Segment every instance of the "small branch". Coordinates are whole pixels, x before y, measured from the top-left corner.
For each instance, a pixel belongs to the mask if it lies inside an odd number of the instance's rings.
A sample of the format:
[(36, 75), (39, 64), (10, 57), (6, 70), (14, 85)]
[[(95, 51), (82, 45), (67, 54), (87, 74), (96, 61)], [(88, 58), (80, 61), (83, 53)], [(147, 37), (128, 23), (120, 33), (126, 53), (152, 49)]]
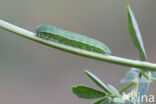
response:
[(121, 94), (133, 85), (136, 83), (132, 81), (131, 83), (130, 83), (119, 91), (120, 93)]
[(27, 30), (23, 29), (19, 27), (6, 22), (2, 20), (0, 20), (0, 28), (6, 29), (7, 30), (18, 35), (32, 40), (43, 44), (48, 46), (62, 50), (68, 52), (82, 56), (98, 60), (107, 62), (121, 65), (125, 66), (134, 67), (146, 70), (152, 71), (156, 71), (156, 64), (134, 60), (118, 57), (109, 55), (105, 55), (93, 52), (91, 52), (84, 50), (68, 46), (58, 43), (44, 39), (41, 38), (36, 36), (36, 34)]
[(138, 95), (139, 85), (142, 75), (142, 73), (139, 73), (139, 74), (134, 81), (135, 83), (133, 95), (133, 97), (136, 97), (137, 99)]

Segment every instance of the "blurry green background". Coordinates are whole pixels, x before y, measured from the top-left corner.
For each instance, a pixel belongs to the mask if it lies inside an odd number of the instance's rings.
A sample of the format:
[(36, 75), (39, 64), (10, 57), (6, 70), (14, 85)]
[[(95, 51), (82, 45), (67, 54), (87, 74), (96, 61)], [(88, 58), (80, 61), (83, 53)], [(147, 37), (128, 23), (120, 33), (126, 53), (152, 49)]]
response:
[[(72, 85), (83, 84), (97, 88), (92, 82), (84, 73), (84, 69), (87, 69), (98, 76), (105, 82), (103, 83), (111, 84), (119, 89), (125, 85), (120, 83), (120, 79), (124, 77), (129, 68), (121, 66), (93, 60), (74, 55), (39, 44), (27, 39), (18, 36), (4, 30), (0, 29), (0, 103), (3, 104), (91, 104), (92, 100), (85, 100), (77, 98), (71, 91)], [(35, 27), (40, 24), (48, 24), (52, 25), (78, 33), (83, 34), (101, 41), (108, 45), (112, 51), (112, 55), (133, 59), (138, 59), (137, 51), (133, 46), (127, 27), (127, 19), (126, 8), (129, 3), (133, 11), (140, 26), (148, 58), (150, 62), (156, 63), (156, 55), (155, 57), (156, 49), (155, 45), (156, 43), (156, 0), (0, 0), (0, 19), (7, 21), (11, 23), (22, 27), (31, 31), (35, 31)], [(155, 84), (152, 85), (148, 94), (152, 94), (156, 95)]]

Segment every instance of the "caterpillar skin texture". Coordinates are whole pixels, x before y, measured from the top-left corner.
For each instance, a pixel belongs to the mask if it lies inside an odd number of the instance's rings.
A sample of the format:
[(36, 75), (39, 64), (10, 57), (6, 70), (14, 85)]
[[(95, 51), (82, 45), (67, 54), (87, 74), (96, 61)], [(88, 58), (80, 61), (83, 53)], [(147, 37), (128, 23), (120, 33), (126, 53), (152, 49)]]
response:
[(42, 25), (37, 26), (36, 31), (37, 36), (38, 36), (45, 39), (54, 41), (60, 43), (73, 47), (83, 49), (89, 51), (95, 52), (108, 55), (112, 53), (111, 52), (109, 48), (104, 44), (101, 42), (96, 40), (83, 35), (82, 35), (68, 31), (58, 28), (54, 27), (55, 26), (45, 25), (44, 24)]

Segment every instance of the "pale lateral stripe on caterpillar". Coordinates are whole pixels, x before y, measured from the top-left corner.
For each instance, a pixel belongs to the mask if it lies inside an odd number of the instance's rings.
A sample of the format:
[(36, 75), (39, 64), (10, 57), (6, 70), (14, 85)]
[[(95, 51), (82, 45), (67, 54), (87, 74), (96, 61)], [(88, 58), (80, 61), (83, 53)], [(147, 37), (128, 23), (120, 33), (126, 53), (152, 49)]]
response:
[(83, 35), (82, 35), (68, 31), (58, 28), (54, 27), (55, 26), (46, 25), (42, 24), (44, 25), (40, 25), (36, 28), (36, 32), (37, 36), (38, 36), (45, 39), (58, 42), (59, 43), (60, 43), (70, 46), (77, 48), (83, 49), (89, 51), (97, 52), (98, 53), (107, 54), (107, 55), (111, 54), (111, 52), (109, 48), (104, 44), (101, 42), (96, 40)]

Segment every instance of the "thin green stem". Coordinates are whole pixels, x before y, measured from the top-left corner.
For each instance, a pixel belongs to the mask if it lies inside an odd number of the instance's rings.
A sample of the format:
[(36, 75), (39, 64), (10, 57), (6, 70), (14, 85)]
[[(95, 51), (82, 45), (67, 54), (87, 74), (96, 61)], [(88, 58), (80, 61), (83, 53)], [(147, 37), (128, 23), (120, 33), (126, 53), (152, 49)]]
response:
[(149, 71), (147, 72), (148, 78), (148, 82), (150, 83), (152, 79), (151, 78), (151, 72)]
[(148, 81), (153, 79), (148, 77), (150, 77), (149, 74), (151, 72), (145, 73), (145, 72), (141, 74), (147, 79), (148, 79)]
[(151, 78), (152, 81), (156, 81), (156, 78)]
[(92, 52), (91, 52), (84, 50), (72, 47), (58, 43), (44, 39), (41, 38), (36, 36), (36, 34), (27, 30), (21, 28), (17, 26), (11, 24), (4, 21), (0, 20), (0, 28), (6, 29), (7, 30), (18, 35), (32, 40), (43, 44), (48, 46), (52, 47), (68, 52), (82, 56), (98, 60), (107, 62), (121, 65), (125, 66), (134, 67), (146, 70), (155, 71), (156, 71), (156, 64), (134, 60), (118, 57), (109, 55), (103, 55), (98, 53)]
[[(150, 72), (147, 73), (147, 74), (144, 71), (139, 73), (138, 76), (134, 79), (135, 80), (128, 84), (128, 85), (125, 86), (125, 87), (120, 90), (119, 92), (122, 93), (127, 90), (127, 89), (130, 88), (132, 85), (136, 84), (136, 85), (139, 85), (139, 81), (140, 81), (142, 74), (145, 78), (148, 79), (149, 82), (151, 82), (151, 80), (156, 81), (156, 79), (155, 78), (151, 78), (151, 76), (150, 76)], [(148, 74), (148, 75), (147, 75)]]
[(135, 84), (133, 81), (119, 91), (120, 93), (121, 94), (133, 85)]
[(142, 74), (140, 72), (139, 74), (134, 81), (135, 82), (134, 91), (134, 95), (133, 96), (137, 98), (138, 94), (138, 92), (140, 80), (142, 76)]

